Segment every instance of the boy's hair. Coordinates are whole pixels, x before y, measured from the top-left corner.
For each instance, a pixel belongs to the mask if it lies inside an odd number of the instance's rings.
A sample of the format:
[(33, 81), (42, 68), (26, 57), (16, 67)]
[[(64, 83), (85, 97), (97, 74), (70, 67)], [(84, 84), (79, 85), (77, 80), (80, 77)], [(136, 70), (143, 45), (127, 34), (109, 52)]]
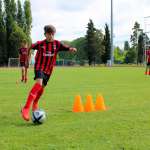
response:
[(44, 33), (56, 33), (56, 28), (52, 25), (48, 25), (44, 26)]

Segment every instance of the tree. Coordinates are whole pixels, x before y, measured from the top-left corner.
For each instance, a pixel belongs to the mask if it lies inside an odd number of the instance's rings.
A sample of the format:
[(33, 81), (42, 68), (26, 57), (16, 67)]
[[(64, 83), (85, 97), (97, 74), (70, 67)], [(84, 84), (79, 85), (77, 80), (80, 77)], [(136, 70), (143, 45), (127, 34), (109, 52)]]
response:
[(127, 41), (125, 41), (124, 44), (124, 51), (128, 51), (130, 48), (129, 42)]
[(7, 59), (6, 54), (6, 30), (4, 20), (4, 12), (2, 10), (2, 1), (0, 0), (0, 38), (1, 36), (0, 41), (0, 65), (5, 65), (6, 61), (6, 57)]
[[(20, 0), (18, 0), (18, 6), (16, 10), (16, 5), (15, 0), (3, 0), (4, 4), (4, 18), (5, 28), (4, 28), (6, 32), (6, 51), (7, 57), (6, 55), (7, 62), (8, 64), (8, 58), (13, 57), (18, 57), (18, 48), (22, 39), (26, 39), (31, 42), (30, 37), (31, 25), (32, 21), (30, 6), (30, 1), (28, 0), (25, 1), (24, 6), (24, 8), (27, 10), (24, 10), (26, 18), (26, 22), (22, 19), (24, 19), (24, 17), (21, 5)], [(25, 29), (26, 33), (22, 30)], [(5, 48), (3, 45), (2, 47), (5, 49)], [(26, 25), (25, 27), (23, 26)]]
[(25, 24), (24, 17), (23, 13), (24, 15), (22, 8), (20, 0), (18, 0), (17, 3), (17, 9), (18, 7), (17, 12), (17, 22), (20, 28), (21, 27), (25, 32), (25, 28), (24, 26)]
[(103, 44), (104, 36), (101, 30), (98, 29), (97, 28), (95, 33), (97, 34), (95, 34), (96, 38), (96, 63), (100, 64), (102, 61), (102, 56), (104, 52), (104, 45)]
[(125, 57), (125, 61), (127, 64), (130, 63), (135, 63), (136, 59), (135, 61), (136, 56), (136, 52), (134, 48), (133, 47), (131, 48), (126, 52)]
[(144, 36), (142, 32), (139, 36), (138, 43), (138, 61), (137, 59), (138, 63), (142, 64), (144, 61)]
[(136, 48), (137, 48), (138, 38), (138, 32), (140, 28), (140, 24), (137, 22), (135, 22), (133, 29), (132, 27), (133, 33), (130, 38), (130, 40), (132, 44), (133, 47)]
[(84, 65), (85, 61), (86, 59), (87, 61), (87, 57), (85, 49), (86, 45), (85, 47), (86, 43), (86, 41), (85, 37), (82, 37), (78, 38), (72, 41), (71, 44), (72, 46), (77, 48), (78, 51), (77, 51), (75, 55), (77, 61), (78, 60), (80, 64), (80, 65)]
[(149, 49), (150, 45), (149, 47), (150, 43), (150, 40), (147, 34), (145, 33), (143, 33), (144, 42), (146, 50), (147, 49)]
[(125, 55), (125, 53), (124, 55), (125, 51), (123, 51), (118, 47), (117, 46), (114, 50), (114, 62), (118, 64), (120, 64), (124, 63)]
[(133, 33), (130, 38), (130, 39), (132, 46), (132, 47), (136, 53), (135, 58), (138, 65), (138, 39), (140, 28), (140, 24), (137, 22), (135, 22), (133, 29), (132, 27)]
[(5, 18), (6, 32), (6, 44), (7, 42), (6, 47), (7, 61), (8, 64), (8, 59), (10, 56), (10, 50), (11, 46), (10, 48), (9, 38), (11, 33), (12, 33), (13, 19), (11, 9), (11, 5), (10, 0), (4, 0), (4, 4), (5, 14)]
[(12, 25), (13, 31), (10, 35), (9, 39), (10, 47), (11, 48), (9, 52), (9, 56), (12, 57), (18, 57), (18, 50), (20, 46), (20, 44), (23, 39), (27, 40), (27, 36), (26, 35), (23, 31), (22, 28), (20, 28), (14, 21), (13, 27)]
[(95, 29), (93, 21), (90, 19), (88, 24), (86, 36), (86, 47), (85, 47), (88, 60), (89, 65), (92, 65), (93, 62), (95, 66), (96, 58), (96, 38), (95, 33), (96, 29)]
[(110, 33), (109, 28), (107, 24), (105, 24), (105, 32), (103, 44), (104, 44), (104, 50), (105, 48), (103, 55), (102, 56), (102, 60), (105, 65), (106, 65), (107, 61), (111, 59), (111, 46), (110, 37)]
[(16, 21), (17, 17), (17, 10), (15, 0), (11, 0), (10, 3), (10, 10), (13, 20)]
[(30, 36), (32, 25), (32, 20), (31, 7), (30, 0), (25, 0), (24, 4), (24, 8), (25, 20), (25, 33), (29, 36)]
[[(72, 53), (59, 52), (59, 58), (62, 59), (74, 59), (75, 55)], [(71, 42), (69, 41), (61, 41), (62, 43), (67, 45), (71, 45)]]

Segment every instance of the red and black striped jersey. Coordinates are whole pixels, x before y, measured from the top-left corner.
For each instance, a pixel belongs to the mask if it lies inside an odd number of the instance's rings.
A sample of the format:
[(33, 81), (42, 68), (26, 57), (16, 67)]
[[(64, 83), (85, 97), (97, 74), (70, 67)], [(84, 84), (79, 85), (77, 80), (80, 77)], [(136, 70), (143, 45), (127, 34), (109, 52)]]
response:
[(28, 56), (27, 58), (28, 54), (28, 49), (26, 48), (21, 48), (17, 51), (19, 51), (20, 58), (20, 62), (24, 62), (27, 61)]
[(36, 42), (35, 44), (32, 44), (32, 49), (37, 50), (35, 58), (35, 66), (34, 64), (35, 70), (40, 70), (47, 74), (51, 74), (54, 66), (56, 62), (56, 57), (58, 52), (61, 51), (69, 51), (69, 46), (66, 46), (64, 45), (60, 42), (56, 40), (52, 41), (54, 42), (49, 42), (45, 39), (46, 40)]

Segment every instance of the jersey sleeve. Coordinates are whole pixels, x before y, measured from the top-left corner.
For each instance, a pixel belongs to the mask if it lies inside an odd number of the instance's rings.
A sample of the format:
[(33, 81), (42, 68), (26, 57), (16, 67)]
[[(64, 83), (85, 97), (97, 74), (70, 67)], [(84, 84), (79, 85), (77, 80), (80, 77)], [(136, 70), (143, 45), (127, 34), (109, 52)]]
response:
[(33, 44), (32, 43), (31, 48), (34, 50), (38, 50), (39, 48), (39, 42), (37, 42)]
[(58, 52), (61, 51), (69, 51), (70, 47), (68, 45), (62, 44), (60, 41), (59, 43), (59, 47)]

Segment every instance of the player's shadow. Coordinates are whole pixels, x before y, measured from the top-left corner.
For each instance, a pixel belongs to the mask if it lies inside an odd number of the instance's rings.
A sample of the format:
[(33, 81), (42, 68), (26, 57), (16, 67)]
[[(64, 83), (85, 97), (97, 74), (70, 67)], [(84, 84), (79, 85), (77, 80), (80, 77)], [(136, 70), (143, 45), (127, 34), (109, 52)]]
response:
[(17, 122), (13, 124), (17, 127), (31, 127), (36, 125), (31, 122)]
[(12, 127), (16, 128), (31, 127), (36, 125), (31, 122), (32, 121), (28, 122), (24, 122), (26, 121), (19, 119), (21, 120), (16, 119), (18, 120), (13, 119), (9, 119), (11, 118), (5, 116), (5, 118), (1, 117), (4, 118), (1, 120), (4, 120), (0, 122), (0, 127), (3, 131), (3, 129), (6, 130), (8, 128), (14, 128)]

